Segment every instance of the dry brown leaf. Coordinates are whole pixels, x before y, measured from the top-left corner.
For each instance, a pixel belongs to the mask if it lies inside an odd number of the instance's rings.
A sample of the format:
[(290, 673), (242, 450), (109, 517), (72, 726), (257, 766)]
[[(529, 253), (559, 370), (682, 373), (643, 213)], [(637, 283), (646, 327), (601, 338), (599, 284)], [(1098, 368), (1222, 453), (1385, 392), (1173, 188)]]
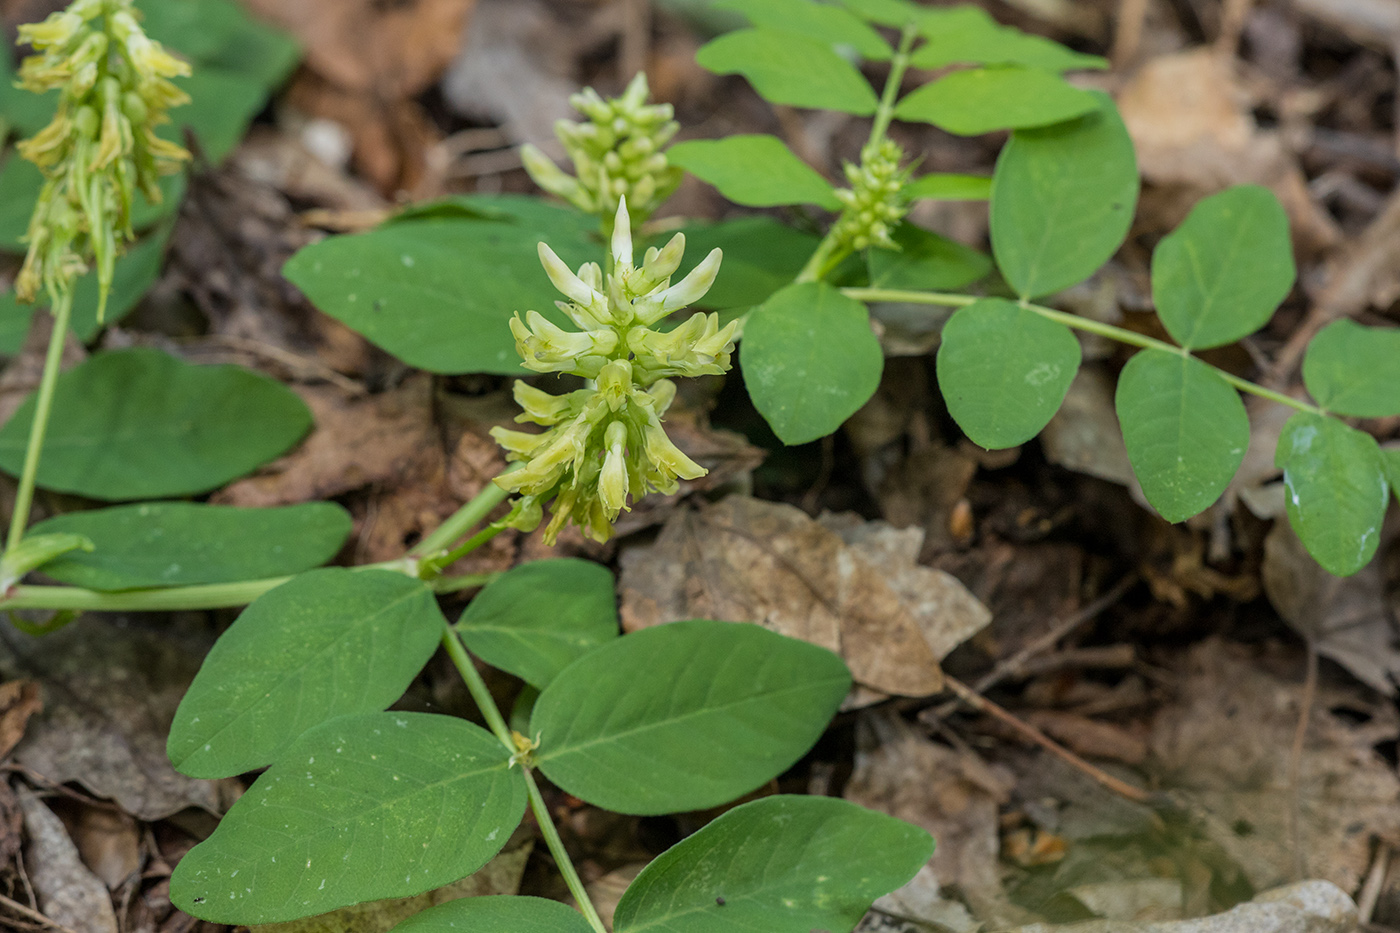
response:
[(990, 615), (951, 575), (914, 565), (922, 532), (851, 528), (845, 519), (832, 520), (856, 543), (846, 544), (841, 535), (791, 506), (732, 495), (710, 506), (676, 512), (653, 544), (624, 549), (621, 559), (621, 615), (627, 631), (687, 618), (753, 621), (783, 634), (813, 642), (843, 656), (859, 685), (887, 694), (928, 695), (941, 689), (940, 659), (949, 649), (985, 625)]
[(1250, 112), (1248, 99), (1235, 76), (1233, 59), (1215, 49), (1203, 47), (1157, 57), (1146, 64), (1123, 89), (1117, 102), (1135, 145), (1143, 178), (1158, 185), (1184, 185), (1204, 195), (1234, 184), (1253, 183), (1270, 187), (1287, 210), (1296, 236), (1312, 250), (1324, 249), (1341, 239), (1337, 225), (1313, 202), (1296, 159), (1285, 148), (1279, 134), (1260, 130)]
[(70, 830), (72, 838), (84, 863), (110, 890), (116, 890), (141, 867), (141, 827), (129, 815), (112, 809), (85, 805)]
[(7, 756), (23, 736), (30, 717), (41, 710), (43, 705), (38, 684), (31, 680), (13, 680), (0, 684), (0, 758)]
[(118, 933), (118, 924), (106, 886), (84, 866), (61, 820), (45, 806), (36, 794), (26, 788), (17, 790), (29, 840), (26, 865), (43, 913), (53, 921), (77, 933)]
[(931, 864), (940, 885), (955, 887), (976, 907), (1002, 900), (998, 863), (998, 806), (1006, 801), (1015, 781), (1004, 768), (986, 764), (970, 752), (961, 752), (933, 743), (888, 710), (862, 713), (858, 727), (858, 747), (854, 772), (843, 794), (848, 800), (921, 826), (933, 834), (938, 843)]
[[(1164, 786), (1177, 789), (1192, 804), (1208, 835), (1244, 870), (1257, 890), (1280, 883), (1293, 876), (1295, 848), (1289, 824), (1295, 801), (1289, 783), (1289, 755), (1298, 719), (1302, 677), (1283, 679), (1266, 669), (1269, 656), (1212, 639), (1191, 649), (1178, 676), (1176, 702), (1161, 708), (1153, 723), (1149, 744), (1157, 760)], [(1301, 820), (1300, 849), (1307, 877), (1325, 878), (1346, 890), (1356, 890), (1370, 865), (1373, 840), (1377, 837), (1393, 847), (1400, 843), (1400, 778), (1372, 746), (1400, 735), (1400, 718), (1391, 704), (1362, 705), (1370, 720), (1355, 726), (1330, 711), (1340, 705), (1355, 707), (1360, 702), (1343, 691), (1323, 685), (1319, 692), (1303, 754), (1298, 798)]]

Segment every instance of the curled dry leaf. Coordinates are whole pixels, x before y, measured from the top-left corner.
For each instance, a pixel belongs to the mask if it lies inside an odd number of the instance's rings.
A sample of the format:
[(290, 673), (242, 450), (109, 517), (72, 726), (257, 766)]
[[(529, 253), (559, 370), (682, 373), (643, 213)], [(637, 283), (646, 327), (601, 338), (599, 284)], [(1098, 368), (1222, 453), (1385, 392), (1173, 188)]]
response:
[(826, 647), (844, 658), (859, 685), (884, 694), (927, 695), (940, 691), (943, 680), (938, 664), (951, 649), (987, 624), (991, 615), (953, 576), (915, 564), (923, 532), (835, 517), (815, 521), (795, 507), (733, 495), (717, 503), (695, 510), (680, 510), (669, 519), (654, 543), (624, 549), (621, 559), (621, 614), (628, 631), (682, 619), (697, 618), (756, 622), (775, 631)]
[(107, 888), (83, 863), (61, 820), (30, 790), (21, 787), (18, 793), (29, 841), (26, 865), (43, 913), (56, 923), (76, 933), (118, 933), (118, 924)]

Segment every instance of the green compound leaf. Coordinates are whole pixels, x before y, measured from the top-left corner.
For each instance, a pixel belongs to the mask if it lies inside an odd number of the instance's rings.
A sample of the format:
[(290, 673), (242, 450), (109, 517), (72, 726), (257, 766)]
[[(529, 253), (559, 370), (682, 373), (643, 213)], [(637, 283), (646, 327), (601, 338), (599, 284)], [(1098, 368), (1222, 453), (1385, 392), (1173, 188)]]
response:
[(1125, 237), (1134, 215), (1139, 183), (1133, 145), (1118, 112), (1107, 96), (1095, 91), (1102, 104), (1099, 112), (1048, 128), (1016, 131), (1001, 153), (995, 170), (990, 208), (991, 234), (994, 255), (1005, 277), (1020, 296), (1029, 299), (1059, 291), (1086, 279), (1112, 256)]
[[(819, 238), (765, 216), (750, 216), (713, 224), (696, 223), (687, 225), (680, 230), (686, 235), (686, 251), (682, 264), (671, 278), (678, 282), (715, 248), (723, 249), (723, 260), (714, 284), (696, 305), (714, 309), (747, 308), (761, 303), (795, 278), (819, 243)], [(664, 236), (656, 246), (664, 245)]]
[(746, 206), (761, 207), (809, 203), (834, 211), (840, 208), (832, 185), (800, 159), (779, 139), (769, 134), (732, 135), (721, 140), (698, 140), (679, 143), (667, 150), (666, 156), (672, 165), (682, 168), (714, 186), (729, 200)]
[(527, 794), (521, 771), (508, 768), (509, 752), (488, 732), (463, 720), (431, 714), (391, 712), (339, 717), (306, 733), (233, 805), (211, 837), (184, 856), (171, 878), (170, 897), (181, 910), (211, 922), (252, 925), (293, 920), (370, 900), (413, 896), (462, 878), (478, 869), (502, 847), (523, 816)]
[(904, 194), (911, 200), (929, 199), (936, 200), (985, 200), (990, 198), (992, 185), (991, 177), (978, 175), (947, 173), (932, 173), (920, 177), (907, 184), (904, 189)]
[(1121, 373), (1116, 395), (1116, 407), (1129, 458), (1148, 502), (1169, 522), (1181, 522), (1207, 508), (1219, 498), (1239, 467), (1250, 442), (1248, 415), (1237, 393), (1214, 369), (1193, 357), (1148, 348), (1132, 357)]
[(1284, 472), (1287, 517), (1310, 554), (1329, 572), (1338, 576), (1348, 576), (1365, 567), (1377, 550), (1381, 523), (1388, 503), (1388, 490), (1380, 448), (1373, 437), (1328, 417), (1300, 411), (1287, 421), (1277, 446), (1276, 463)]
[(743, 623), (684, 621), (644, 629), (599, 647), (569, 666), (539, 695), (531, 720), (530, 736), (540, 736), (539, 767), (556, 785), (592, 804), (621, 813), (647, 815), (704, 808), (730, 801), (783, 772), (801, 757), (822, 732), (850, 688), (850, 675), (841, 659), (822, 648)]
[(535, 688), (543, 689), (561, 670), (591, 650), (617, 637), (619, 625), (613, 576), (606, 568), (590, 561), (569, 558), (535, 561), (516, 567), (491, 582), (471, 601), (456, 627), (468, 649), (492, 665), (520, 677)]
[(795, 33), (763, 28), (740, 30), (723, 35), (702, 46), (696, 53), (696, 63), (717, 74), (742, 74), (758, 93), (770, 102), (814, 109), (828, 109), (860, 116), (869, 116), (877, 110), (878, 101), (871, 87), (857, 69), (834, 51), (829, 43)]
[(1208, 348), (1233, 342), (1263, 327), (1292, 288), (1296, 275), (1286, 213), (1270, 190), (1256, 186), (1237, 186), (1200, 201), (1178, 228), (1159, 242), (1152, 260), (1152, 291), (1157, 310), (1167, 331), (1183, 348)]
[[(183, 496), (209, 491), (251, 471), (289, 450), (311, 427), (311, 415), (305, 404), (282, 383), (236, 366), (193, 366), (154, 349), (135, 348), (96, 354), (59, 378), (38, 478), (39, 486), (96, 499), (111, 500)], [(32, 395), (0, 430), (0, 468), (16, 476), (22, 467), (35, 401)]]
[(857, 924), (875, 899), (904, 885), (933, 855), (934, 841), (925, 830), (838, 799), (812, 796), (772, 796), (733, 808), (661, 855), (642, 871), (620, 899), (613, 922), (616, 933), (808, 933), (816, 929), (849, 930)]
[(441, 208), (443, 214), (391, 222), (365, 234), (333, 237), (302, 249), (287, 262), (282, 273), (319, 308), (409, 365), (441, 374), (473, 372), (524, 375), (508, 324), (513, 312), (535, 309), (558, 326), (572, 326), (553, 303), (563, 297), (553, 288), (538, 260), (537, 243), (546, 241), (571, 268), (604, 258), (595, 236), (597, 219), (532, 198), (504, 196), (456, 199)]
[(917, 20), (925, 43), (914, 51), (910, 61), (914, 67), (933, 70), (956, 64), (1012, 64), (1058, 72), (1079, 69), (1106, 69), (1109, 63), (1101, 57), (1078, 53), (1050, 40), (1001, 25), (982, 9), (968, 5), (937, 9), (923, 8)]
[(522, 896), (473, 896), (455, 900), (427, 909), (393, 927), (390, 933), (591, 933), (591, 927), (578, 912), (559, 902), (536, 897)]
[(901, 28), (907, 24), (918, 22), (927, 12), (925, 8), (905, 0), (842, 0), (846, 8), (859, 17), (869, 22), (892, 27)]
[(800, 34), (832, 46), (844, 46), (852, 48), (863, 58), (871, 60), (889, 60), (893, 55), (893, 50), (877, 32), (856, 16), (842, 8), (803, 0), (716, 0), (711, 6), (718, 9), (729, 9), (743, 14), (753, 25)]
[(389, 571), (328, 568), (304, 573), (263, 595), (247, 608), (215, 644), (177, 710), (166, 749), (175, 768), (192, 777), (217, 778), (240, 774), (276, 761), (304, 732), (333, 717), (381, 710), (399, 698), (435, 650), (446, 624), (429, 588), (420, 581)]
[(154, 502), (69, 513), (35, 524), (28, 534), (67, 533), (83, 535), (95, 545), (93, 552), (71, 553), (42, 566), (43, 573), (62, 583), (105, 591), (152, 587), (183, 586), (244, 581), (298, 573), (320, 566), (335, 556), (352, 529), (350, 513), (335, 503), (315, 502), (277, 508), (245, 508), (184, 502)]
[(875, 393), (883, 368), (883, 353), (870, 326), (866, 307), (824, 283), (805, 283), (788, 286), (752, 312), (745, 325), (740, 361), (747, 388), (758, 410), (784, 443), (791, 445), (809, 442), (833, 432)]
[(1053, 72), (1021, 67), (987, 67), (958, 71), (923, 86), (901, 99), (893, 114), (900, 120), (924, 122), (958, 135), (971, 136), (1000, 130), (1042, 127), (1082, 116), (1098, 109), (1098, 101), (1092, 93), (1074, 88)]
[(1326, 326), (1310, 342), (1303, 362), (1303, 377), (1306, 386), (1319, 405), (1338, 414), (1359, 417), (1384, 417), (1400, 413), (1400, 329), (1367, 327), (1343, 318)]
[(897, 227), (891, 238), (902, 248), (898, 251), (874, 248), (868, 250), (867, 261), (871, 288), (942, 290), (959, 289), (987, 275), (992, 269), (991, 259), (985, 254), (906, 222)]
[(1014, 447), (1031, 439), (1042, 430), (1061, 405), (1081, 362), (1081, 347), (1069, 328), (1003, 299), (982, 299), (957, 311), (945, 326), (937, 356), (937, 378), (950, 413), (969, 438), (987, 449)]

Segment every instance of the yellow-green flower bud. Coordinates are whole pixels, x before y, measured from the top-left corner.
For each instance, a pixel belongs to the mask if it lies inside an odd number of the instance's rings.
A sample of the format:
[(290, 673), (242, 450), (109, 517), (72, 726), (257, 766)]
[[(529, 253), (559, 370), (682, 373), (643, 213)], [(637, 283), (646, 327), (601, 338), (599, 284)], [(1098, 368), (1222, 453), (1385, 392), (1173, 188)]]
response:
[(893, 141), (885, 139), (875, 146), (867, 146), (862, 151), (860, 165), (845, 164), (844, 170), (851, 188), (837, 190), (836, 195), (843, 209), (832, 231), (837, 242), (853, 250), (861, 250), (873, 246), (889, 249), (899, 249), (890, 235), (907, 212), (908, 206), (903, 191), (910, 169), (901, 167), (904, 153)]

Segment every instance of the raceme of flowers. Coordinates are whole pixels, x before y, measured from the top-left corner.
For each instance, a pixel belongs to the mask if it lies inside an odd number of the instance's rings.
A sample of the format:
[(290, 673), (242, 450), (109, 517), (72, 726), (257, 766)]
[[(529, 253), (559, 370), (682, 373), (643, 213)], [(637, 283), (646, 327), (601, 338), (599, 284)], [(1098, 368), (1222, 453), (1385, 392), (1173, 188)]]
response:
[(888, 249), (899, 249), (898, 245), (891, 239), (891, 233), (909, 209), (902, 191), (911, 169), (899, 167), (905, 153), (891, 140), (885, 139), (862, 150), (860, 165), (846, 164), (843, 169), (852, 188), (835, 191), (843, 209), (831, 232), (838, 242), (856, 252), (872, 246)]
[(541, 188), (560, 197), (584, 212), (600, 217), (606, 224), (613, 222), (619, 201), (625, 197), (634, 228), (642, 224), (661, 203), (673, 193), (683, 177), (683, 170), (669, 165), (662, 151), (679, 129), (669, 104), (647, 105), (649, 90), (644, 72), (636, 75), (620, 98), (604, 99), (590, 87), (571, 97), (571, 104), (588, 119), (583, 122), (557, 121), (555, 130), (575, 170), (575, 176), (568, 175), (538, 148), (527, 144), (522, 150), (522, 160), (528, 173)]
[(19, 86), (36, 93), (60, 90), (55, 117), (42, 131), (18, 145), (19, 154), (38, 165), (46, 178), (28, 229), (28, 253), (14, 288), (21, 300), (32, 301), (42, 285), (55, 301), (86, 268), (90, 257), (96, 261), (103, 304), (110, 287), (116, 254), (132, 236), (130, 221), (134, 192), (139, 189), (151, 202), (159, 202), (158, 176), (174, 171), (190, 155), (182, 148), (155, 135), (154, 128), (167, 120), (167, 109), (188, 102), (188, 97), (168, 79), (190, 74), (190, 68), (145, 35), (130, 0), (78, 0), (41, 22), (19, 26), (19, 42), (31, 44), (38, 53), (24, 59), (19, 71)]
[(556, 304), (580, 331), (564, 330), (533, 310), (513, 317), (510, 326), (525, 367), (539, 373), (567, 373), (589, 380), (587, 387), (557, 396), (517, 380), (513, 394), (524, 411), (516, 420), (544, 426), (539, 434), (496, 428), (490, 432), (511, 459), (525, 465), (494, 480), (504, 489), (520, 495), (509, 524), (530, 531), (542, 521), (544, 504), (553, 499), (545, 540), (552, 544), (568, 520), (594, 540), (606, 541), (620, 512), (650, 491), (675, 492), (681, 479), (696, 479), (707, 472), (672, 444), (661, 422), (677, 391), (671, 377), (724, 373), (730, 366), (736, 322), (720, 328), (717, 315), (696, 313), (670, 331), (654, 329), (663, 318), (692, 304), (710, 289), (723, 256), (717, 248), (674, 286), (669, 281), (683, 259), (684, 235), (677, 233), (662, 249), (648, 248), (641, 266), (635, 266), (627, 199), (619, 201), (611, 241), (611, 272), (605, 276), (597, 263), (586, 263), (574, 274), (545, 243), (539, 246), (541, 262), (555, 287), (569, 299)]

